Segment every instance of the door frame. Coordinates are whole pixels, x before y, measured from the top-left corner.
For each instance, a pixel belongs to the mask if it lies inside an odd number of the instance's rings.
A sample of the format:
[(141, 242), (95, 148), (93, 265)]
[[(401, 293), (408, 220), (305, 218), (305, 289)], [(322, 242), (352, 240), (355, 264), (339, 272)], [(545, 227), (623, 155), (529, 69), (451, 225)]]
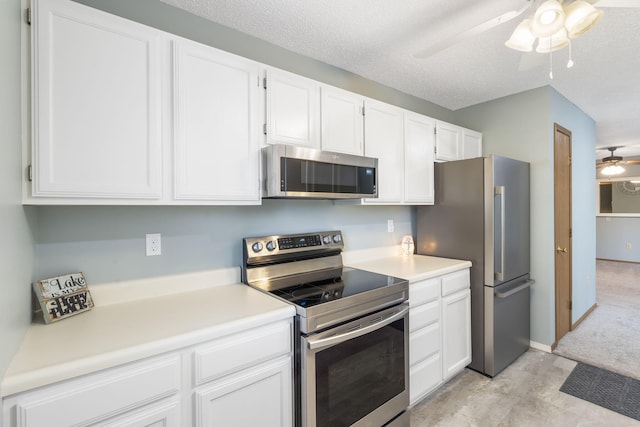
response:
[[(572, 208), (571, 152), (572, 138), (571, 133), (572, 132), (554, 122), (554, 248), (554, 277), (555, 323), (555, 340), (553, 348), (557, 345), (558, 341), (568, 332), (572, 330)], [(568, 280), (565, 284), (558, 280), (560, 270), (557, 262), (559, 254), (567, 257)], [(567, 220), (569, 225), (568, 236), (559, 234), (558, 224), (562, 219)], [(560, 212), (558, 208), (559, 200), (568, 201), (568, 212)], [(560, 189), (562, 177), (568, 181), (566, 189)], [(563, 140), (568, 142), (568, 147), (557, 148)], [(558, 156), (568, 152), (568, 161)], [(568, 317), (568, 324), (561, 322)], [(556, 249), (561, 248), (567, 252), (560, 252)], [(568, 305), (562, 303), (568, 298)], [(558, 242), (560, 238), (564, 239), (562, 243)]]

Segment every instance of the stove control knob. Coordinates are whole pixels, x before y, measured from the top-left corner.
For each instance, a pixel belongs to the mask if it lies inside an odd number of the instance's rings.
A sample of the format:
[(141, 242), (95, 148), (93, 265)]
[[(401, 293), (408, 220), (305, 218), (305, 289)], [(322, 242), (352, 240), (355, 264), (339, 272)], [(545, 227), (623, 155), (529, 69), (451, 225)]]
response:
[(268, 241), (266, 244), (266, 248), (268, 251), (272, 251), (276, 249), (276, 246), (274, 242), (272, 241)]
[(261, 251), (263, 248), (263, 246), (261, 242), (255, 242), (252, 246), (252, 251), (256, 253)]
[(333, 239), (334, 243), (340, 243), (342, 239), (340, 234), (337, 234), (333, 236)]
[(324, 235), (322, 239), (324, 244), (330, 244), (332, 240), (331, 236), (329, 235)]

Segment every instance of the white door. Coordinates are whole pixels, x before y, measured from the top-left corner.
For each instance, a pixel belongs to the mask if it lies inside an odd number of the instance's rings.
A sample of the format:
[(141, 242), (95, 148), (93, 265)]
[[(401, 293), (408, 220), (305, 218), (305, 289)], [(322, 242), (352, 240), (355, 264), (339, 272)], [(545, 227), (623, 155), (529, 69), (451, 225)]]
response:
[(364, 99), (356, 94), (331, 87), (323, 86), (321, 90), (321, 146), (323, 150), (358, 155), (363, 155), (363, 105)]
[(442, 298), (442, 335), (443, 343), (442, 347), (443, 365), (443, 377), (444, 381), (454, 376), (471, 362), (471, 332), (470, 309), (470, 289), (464, 290)]
[(415, 113), (405, 112), (404, 125), (404, 202), (415, 204), (434, 204), (434, 138), (435, 120)]
[(435, 156), (435, 160), (442, 161), (447, 161), (458, 160), (462, 158), (460, 148), (461, 128), (455, 125), (444, 122), (438, 121), (436, 123)]
[(404, 165), (403, 136), (403, 110), (399, 108), (383, 103), (367, 99), (365, 103), (365, 156), (378, 158), (378, 199), (364, 199), (368, 203), (400, 203), (403, 197)]
[(192, 41), (180, 39), (174, 41), (175, 163), (175, 199), (228, 202), (260, 202), (259, 183), (259, 89), (259, 68), (257, 63)]
[(267, 117), (266, 130), (266, 143), (281, 143), (300, 146), (309, 148), (320, 149), (320, 88), (319, 83), (312, 80), (276, 69), (268, 69), (266, 75), (266, 113)]
[(60, 0), (34, 0), (32, 28), (33, 104), (33, 196), (83, 198), (124, 198), (157, 199), (161, 196), (161, 33), (154, 29), (70, 1)]

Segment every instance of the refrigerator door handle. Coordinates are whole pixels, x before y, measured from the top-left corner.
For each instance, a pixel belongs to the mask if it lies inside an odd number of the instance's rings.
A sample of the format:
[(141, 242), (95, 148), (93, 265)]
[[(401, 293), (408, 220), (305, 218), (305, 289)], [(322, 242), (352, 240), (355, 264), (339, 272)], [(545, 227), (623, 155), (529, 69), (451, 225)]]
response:
[(496, 297), (504, 299), (509, 297), (523, 290), (528, 288), (533, 284), (536, 282), (533, 280), (527, 280), (526, 282), (521, 285), (506, 292), (495, 292)]
[(500, 232), (500, 246), (499, 250), (500, 254), (499, 258), (500, 260), (500, 266), (499, 271), (496, 267), (495, 275), (495, 279), (499, 281), (504, 281), (504, 270), (505, 248), (505, 201), (506, 191), (505, 186), (496, 186), (494, 194), (500, 197), (500, 224), (499, 228)]

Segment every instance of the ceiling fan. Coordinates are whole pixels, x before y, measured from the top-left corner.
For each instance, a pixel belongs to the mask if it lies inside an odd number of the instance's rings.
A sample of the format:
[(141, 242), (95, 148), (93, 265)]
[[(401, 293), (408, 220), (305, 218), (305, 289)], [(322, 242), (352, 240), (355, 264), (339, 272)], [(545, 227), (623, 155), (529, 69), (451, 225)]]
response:
[(624, 164), (629, 165), (633, 165), (640, 164), (640, 160), (623, 160), (622, 156), (615, 156), (615, 150), (619, 148), (614, 146), (605, 148), (610, 152), (609, 156), (602, 158), (602, 161), (596, 164), (596, 169), (601, 169), (601, 173), (605, 175), (616, 175), (624, 172), (624, 168), (620, 165)]
[[(450, 37), (438, 41), (426, 48), (414, 54), (414, 57), (418, 59), (424, 59), (463, 41), (472, 38), (510, 21), (524, 14), (535, 6), (539, 6), (544, 3), (542, 0), (523, 0), (521, 7), (506, 12), (468, 29), (462, 31)], [(635, 8), (640, 7), (638, 0), (585, 0), (585, 2), (590, 4), (599, 8), (618, 7)], [(574, 0), (557, 0), (562, 6), (577, 2)], [(550, 42), (554, 38), (549, 36)]]

